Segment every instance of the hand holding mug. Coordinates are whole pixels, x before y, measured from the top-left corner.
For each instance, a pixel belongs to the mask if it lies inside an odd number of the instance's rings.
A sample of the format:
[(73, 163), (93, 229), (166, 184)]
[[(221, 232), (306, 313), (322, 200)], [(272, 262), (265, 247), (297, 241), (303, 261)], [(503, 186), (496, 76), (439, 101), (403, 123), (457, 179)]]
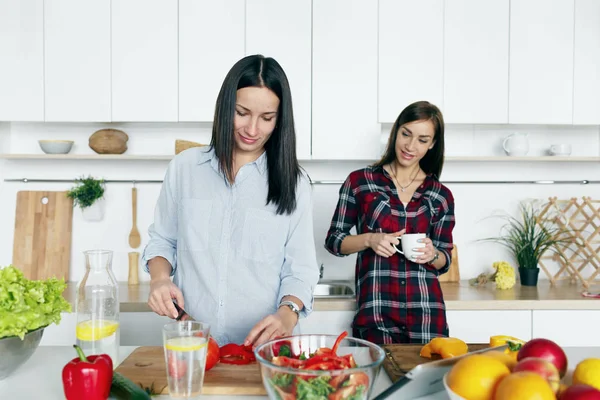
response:
[(401, 249), (393, 245), (397, 252), (404, 255), (409, 260), (419, 264), (425, 264), (432, 260), (434, 257), (436, 250), (432, 243), (431, 239), (427, 238), (425, 233), (415, 233), (411, 234), (405, 234), (398, 238), (402, 243)]
[(436, 252), (436, 248), (434, 247), (431, 238), (422, 238), (424, 239), (419, 239), (421, 243), (425, 244), (423, 248), (418, 249), (421, 254), (413, 261), (419, 264), (426, 264), (430, 262), (434, 257)]
[(368, 237), (367, 242), (367, 246), (373, 250), (377, 255), (387, 258), (395, 254), (394, 246), (400, 243), (399, 238), (405, 233), (405, 229), (401, 230), (402, 231), (391, 233), (371, 233)]

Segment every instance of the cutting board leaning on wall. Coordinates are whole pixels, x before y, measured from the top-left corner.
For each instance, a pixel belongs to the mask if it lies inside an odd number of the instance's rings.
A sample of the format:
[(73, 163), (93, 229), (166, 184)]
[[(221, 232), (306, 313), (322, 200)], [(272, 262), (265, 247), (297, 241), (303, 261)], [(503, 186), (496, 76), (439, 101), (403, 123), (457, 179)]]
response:
[(66, 196), (67, 191), (18, 191), (17, 196), (12, 264), (21, 270), (27, 279), (46, 279), (52, 277), (68, 280), (70, 260), (73, 206), (73, 200)]

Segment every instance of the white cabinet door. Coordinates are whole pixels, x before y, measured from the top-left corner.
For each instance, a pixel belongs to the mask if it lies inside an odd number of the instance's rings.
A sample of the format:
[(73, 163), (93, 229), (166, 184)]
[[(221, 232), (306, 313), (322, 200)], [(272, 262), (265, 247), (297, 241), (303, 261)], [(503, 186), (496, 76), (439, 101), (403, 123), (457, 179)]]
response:
[[(404, 108), (415, 101), (426, 100), (436, 105), (443, 111), (443, 86), (444, 0), (379, 0), (379, 116), (379, 121), (385, 123), (393, 123)], [(357, 75), (356, 79), (362, 76)]]
[(105, 0), (89, 0), (84, 2), (77, 0), (46, 0), (44, 10), (45, 33), (44, 37), (45, 53), (45, 120), (77, 122), (84, 121), (111, 121), (110, 41), (110, 2)]
[(499, 335), (510, 335), (525, 340), (531, 339), (532, 329), (532, 316), (530, 310), (470, 310), (466, 311), (458, 310), (451, 310), (447, 312), (447, 319), (450, 336), (459, 338), (468, 343), (489, 343), (490, 336)]
[(149, 0), (121, 0), (111, 2), (112, 28), (112, 121), (177, 121), (178, 117), (178, 38), (178, 6), (177, 1)]
[(493, 123), (504, 124), (508, 122), (509, 12), (509, 0), (454, 0), (445, 2), (444, 33), (444, 89), (443, 114), (446, 123)]
[(574, 67), (574, 85), (573, 124), (579, 124), (600, 125), (600, 0), (575, 0)]
[(179, 0), (179, 121), (190, 121), (213, 122), (215, 107), (217, 97), (226, 74), (236, 62), (244, 56), (245, 0), (216, 1), (210, 0)]
[(44, 121), (44, 79), (43, 30), (43, 0), (2, 0), (0, 4), (0, 121)]
[(509, 124), (571, 124), (573, 120), (573, 72), (574, 0), (519, 0), (511, 2), (510, 15), (510, 57)]
[(308, 317), (299, 321), (295, 334), (319, 334), (340, 335), (344, 330), (348, 332), (349, 336), (352, 336), (352, 330), (351, 326), (354, 315), (354, 311), (313, 311)]
[(600, 331), (600, 310), (533, 310), (533, 338), (544, 338), (552, 340), (561, 346), (570, 347), (596, 347), (600, 346), (600, 341), (598, 338), (598, 331)]
[(377, 2), (370, 0), (318, 0), (313, 3), (313, 92), (312, 115), (312, 159), (365, 159), (372, 160), (380, 156), (380, 137), (381, 129), (377, 121)]
[(297, 143), (297, 155), (299, 159), (311, 159), (311, 27), (312, 9), (310, 0), (283, 1), (279, 0), (246, 0), (246, 55), (261, 54), (265, 56), (274, 58), (283, 68), (287, 76), (291, 90)]

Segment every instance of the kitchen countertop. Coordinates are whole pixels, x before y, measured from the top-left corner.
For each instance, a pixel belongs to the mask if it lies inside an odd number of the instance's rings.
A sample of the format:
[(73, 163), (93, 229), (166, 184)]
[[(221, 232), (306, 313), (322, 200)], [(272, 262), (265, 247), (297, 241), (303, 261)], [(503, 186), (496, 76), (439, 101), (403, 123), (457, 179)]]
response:
[[(579, 284), (572, 284), (567, 281), (560, 281), (552, 286), (548, 280), (540, 280), (537, 287), (528, 287), (517, 284), (510, 290), (496, 290), (492, 282), (483, 287), (470, 286), (467, 280), (454, 283), (441, 283), (447, 310), (570, 310), (574, 309), (583, 310), (600, 310), (600, 299), (582, 297), (581, 292), (585, 289)], [(149, 291), (149, 284), (145, 282), (135, 286), (131, 286), (123, 282), (119, 284), (121, 312), (150, 312), (147, 302)], [(356, 307), (356, 302), (354, 298), (315, 298), (314, 311), (354, 311)], [(68, 282), (67, 288), (64, 293), (65, 298), (74, 305), (77, 282)], [(350, 287), (354, 287), (354, 282), (346, 282)], [(591, 290), (600, 291), (597, 285)]]
[[(70, 346), (40, 346), (29, 360), (10, 376), (4, 380), (0, 380), (0, 393), (2, 393), (2, 399), (11, 400), (28, 400), (37, 398), (47, 400), (65, 400), (61, 378), (61, 372), (64, 365), (74, 357), (74, 349)], [(600, 348), (566, 347), (565, 352), (568, 358), (570, 370), (572, 371), (577, 363), (586, 358), (593, 357), (600, 357)], [(373, 390), (372, 397), (376, 396), (388, 387), (392, 383), (382, 367)], [(267, 396), (251, 396), (207, 395), (202, 397), (205, 400), (265, 400)], [(445, 400), (449, 398), (444, 391), (420, 398), (420, 400)], [(125, 359), (137, 346), (121, 346), (119, 356), (121, 360)], [(166, 399), (170, 397), (163, 395), (155, 398)], [(401, 398), (398, 391), (396, 398)]]

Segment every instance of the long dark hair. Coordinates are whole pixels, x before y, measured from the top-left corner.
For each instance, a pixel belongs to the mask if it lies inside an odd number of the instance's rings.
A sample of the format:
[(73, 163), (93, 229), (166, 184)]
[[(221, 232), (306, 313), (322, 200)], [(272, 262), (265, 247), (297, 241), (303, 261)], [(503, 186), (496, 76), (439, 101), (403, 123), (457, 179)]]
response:
[(431, 121), (434, 127), (434, 145), (432, 149), (428, 150), (424, 157), (419, 162), (422, 170), (427, 174), (431, 173), (439, 179), (443, 168), (445, 147), (444, 142), (444, 122), (442, 113), (438, 107), (426, 101), (418, 101), (407, 106), (400, 114), (396, 120), (391, 130), (386, 149), (382, 157), (374, 166), (382, 167), (395, 161), (396, 157), (395, 144), (400, 127), (408, 123), (418, 121)]
[(238, 61), (231, 69), (225, 78), (217, 98), (212, 133), (211, 145), (219, 161), (220, 168), (226, 177), (233, 177), (233, 155), (235, 144), (233, 127), (237, 90), (247, 87), (266, 87), (277, 95), (280, 101), (275, 129), (265, 145), (268, 169), (268, 192), (266, 204), (273, 202), (277, 207), (277, 214), (290, 214), (296, 209), (296, 191), (301, 172), (296, 153), (296, 139), (291, 94), (287, 76), (278, 62), (272, 58), (256, 55), (249, 55)]

